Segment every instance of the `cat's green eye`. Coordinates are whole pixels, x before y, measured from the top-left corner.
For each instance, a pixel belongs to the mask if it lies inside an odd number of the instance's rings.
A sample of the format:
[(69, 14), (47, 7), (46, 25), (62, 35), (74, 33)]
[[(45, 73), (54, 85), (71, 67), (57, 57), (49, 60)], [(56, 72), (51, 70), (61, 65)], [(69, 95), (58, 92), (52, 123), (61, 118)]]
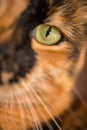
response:
[(54, 45), (55, 44), (61, 40), (62, 36), (61, 32), (55, 27), (53, 26), (42, 24), (40, 26), (39, 24), (36, 28), (35, 33), (35, 37), (37, 41), (43, 44), (48, 45)]

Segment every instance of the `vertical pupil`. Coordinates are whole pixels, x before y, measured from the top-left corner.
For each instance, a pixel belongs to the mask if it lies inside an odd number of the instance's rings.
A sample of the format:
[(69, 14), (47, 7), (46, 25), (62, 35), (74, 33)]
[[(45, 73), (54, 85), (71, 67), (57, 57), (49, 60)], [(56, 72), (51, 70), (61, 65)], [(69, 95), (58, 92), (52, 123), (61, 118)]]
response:
[(49, 27), (46, 33), (46, 39), (48, 37), (51, 31), (52, 27)]

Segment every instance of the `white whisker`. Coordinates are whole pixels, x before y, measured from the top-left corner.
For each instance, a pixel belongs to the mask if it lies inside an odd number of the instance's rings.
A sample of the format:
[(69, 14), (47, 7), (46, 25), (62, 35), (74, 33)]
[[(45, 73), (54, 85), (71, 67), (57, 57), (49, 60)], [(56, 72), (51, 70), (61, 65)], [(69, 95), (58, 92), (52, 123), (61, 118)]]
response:
[[(27, 84), (27, 86), (28, 84), (30, 88), (37, 98), (44, 107), (45, 109), (48, 113), (50, 117), (51, 117), (55, 124), (58, 128), (60, 130), (62, 130), (60, 126), (59, 126), (57, 122), (50, 112), (45, 104), (38, 95), (32, 87), (31, 88), (29, 84), (26, 80)], [(24, 84), (25, 84), (24, 80), (23, 83)]]
[(77, 96), (83, 105), (85, 106), (86, 102), (84, 98), (82, 97), (79, 91), (75, 88), (73, 88), (73, 91)]
[[(40, 129), (41, 130), (41, 128), (39, 124), (39, 121), (35, 111), (32, 104), (30, 103), (31, 108), (32, 112), (32, 113), (34, 116), (35, 121), (37, 126), (37, 130), (39, 130)], [(30, 97), (26, 96), (26, 99), (29, 100), (28, 98)], [(28, 106), (28, 103), (27, 104)]]
[(49, 122), (46, 121), (46, 117), (44, 113), (43, 115), (43, 112), (41, 108), (39, 107), (38, 106), (39, 113), (41, 117), (42, 117), (46, 124), (49, 129), (50, 130), (54, 130), (52, 126)]
[[(55, 108), (51, 105), (47, 98), (44, 96), (43, 98), (45, 101), (51, 108), (54, 112), (55, 114), (56, 112)], [(63, 125), (62, 120), (59, 116), (57, 117), (59, 121), (60, 121)], [(42, 92), (42, 94), (43, 94), (43, 93)]]
[[(34, 124), (33, 124), (33, 128), (35, 130), (35, 129), (38, 130), (38, 125), (37, 125), (36, 117), (33, 111), (33, 109), (31, 103), (31, 101), (28, 98), (27, 95), (23, 93), (24, 94), (24, 98), (26, 98), (26, 100), (24, 99), (25, 103), (24, 105), (26, 105), (26, 108), (28, 108), (31, 113), (32, 117), (33, 118)], [(26, 100), (28, 100), (28, 102)], [(30, 102), (28, 103), (28, 102)]]
[[(41, 117), (42, 117), (46, 124), (49, 129), (50, 130), (54, 130), (52, 126), (49, 122), (46, 121), (46, 117), (43, 113), (42, 109), (39, 107), (38, 106), (39, 113)], [(32, 94), (30, 94), (32, 98), (34, 98)], [(35, 95), (34, 94), (34, 96), (35, 96)]]
[[(37, 130), (40, 130), (38, 129), (42, 130), (43, 130), (43, 129), (38, 118), (33, 106), (29, 98), (30, 94), (29, 96), (29, 92), (27, 95), (27, 92), (26, 87), (27, 87), (25, 83), (24, 83), (21, 85), (25, 86), (26, 93), (24, 93), (25, 96), (28, 102), (26, 102), (27, 106), (31, 106), (30, 107), (32, 114), (36, 127)], [(28, 103), (29, 101), (29, 105)]]

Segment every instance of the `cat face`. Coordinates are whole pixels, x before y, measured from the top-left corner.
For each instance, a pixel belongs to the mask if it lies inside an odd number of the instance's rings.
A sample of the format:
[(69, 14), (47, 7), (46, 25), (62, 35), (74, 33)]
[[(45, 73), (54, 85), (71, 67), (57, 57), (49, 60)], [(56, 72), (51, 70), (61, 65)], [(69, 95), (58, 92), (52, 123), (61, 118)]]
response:
[[(35, 123), (39, 125), (38, 121), (45, 122), (51, 118), (54, 120), (53, 116), (56, 116), (66, 109), (70, 103), (71, 95), (70, 93), (75, 80), (77, 76), (83, 65), (84, 60), (84, 56), (86, 48), (85, 42), (86, 36), (87, 12), (87, 2), (78, 0), (60, 0), (62, 1), (56, 0), (29, 0), (31, 1), (23, 0), (5, 0), (3, 1), (1, 0), (0, 19), (0, 98), (1, 108), (0, 106), (1, 114), (0, 112), (1, 117), (0, 122), (1, 128), (9, 130), (10, 129), (15, 130), (19, 130), (23, 129), (27, 127), (32, 127)], [(12, 118), (13, 119), (12, 126), (8, 126)], [(6, 121), (3, 122), (5, 116)], [(42, 114), (45, 113), (45, 115)]]

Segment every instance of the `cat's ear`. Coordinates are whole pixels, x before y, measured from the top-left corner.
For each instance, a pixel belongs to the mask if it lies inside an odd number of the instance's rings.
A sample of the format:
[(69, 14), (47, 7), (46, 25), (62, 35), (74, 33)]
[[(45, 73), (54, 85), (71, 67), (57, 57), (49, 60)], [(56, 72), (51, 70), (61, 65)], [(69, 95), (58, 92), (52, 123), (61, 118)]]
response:
[(10, 0), (0, 0), (0, 17), (3, 16), (7, 8), (9, 1)]

